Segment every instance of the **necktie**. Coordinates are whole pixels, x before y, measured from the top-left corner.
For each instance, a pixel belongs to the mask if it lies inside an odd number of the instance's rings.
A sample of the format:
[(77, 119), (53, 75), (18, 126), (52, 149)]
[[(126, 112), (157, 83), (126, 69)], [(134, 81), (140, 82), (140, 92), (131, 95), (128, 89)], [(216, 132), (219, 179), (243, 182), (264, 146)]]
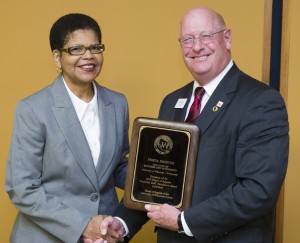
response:
[(198, 87), (195, 89), (194, 96), (194, 101), (191, 107), (190, 108), (189, 113), (187, 117), (185, 122), (191, 123), (195, 123), (200, 112), (201, 106), (201, 100), (203, 95), (205, 91), (203, 87)]

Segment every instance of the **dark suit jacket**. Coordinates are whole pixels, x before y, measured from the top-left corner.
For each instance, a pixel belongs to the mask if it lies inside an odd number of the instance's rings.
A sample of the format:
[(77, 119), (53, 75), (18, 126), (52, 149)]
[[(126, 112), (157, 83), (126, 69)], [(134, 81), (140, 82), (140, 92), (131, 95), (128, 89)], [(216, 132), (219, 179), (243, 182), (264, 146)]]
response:
[[(193, 194), (192, 207), (184, 212), (185, 219), (194, 237), (190, 237), (166, 230), (158, 228), (158, 242), (165, 243), (174, 242), (238, 242), (242, 243), (251, 242), (273, 242), (274, 210), (287, 167), (289, 138), (288, 133), (288, 120), (284, 101), (277, 91), (243, 73), (234, 65), (219, 84), (198, 118), (197, 123), (201, 131), (199, 148)], [(160, 110), (159, 119), (166, 120), (184, 121), (188, 102), (183, 109), (174, 108), (179, 98), (190, 98), (193, 86), (192, 82), (170, 94), (163, 100)], [(138, 228), (138, 224), (142, 222), (142, 213), (135, 213), (120, 207), (117, 212), (128, 224), (130, 232), (135, 233)], [(213, 111), (213, 107), (220, 101), (224, 103), (217, 111)], [(133, 215), (126, 217), (129, 213)]]

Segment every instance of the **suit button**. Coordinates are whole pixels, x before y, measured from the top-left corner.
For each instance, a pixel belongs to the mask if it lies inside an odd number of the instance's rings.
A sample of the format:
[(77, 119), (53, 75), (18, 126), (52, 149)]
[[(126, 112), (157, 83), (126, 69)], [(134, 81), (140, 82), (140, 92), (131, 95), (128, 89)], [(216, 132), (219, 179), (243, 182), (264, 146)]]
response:
[(98, 201), (99, 195), (95, 193), (94, 193), (90, 195), (90, 200), (94, 202)]

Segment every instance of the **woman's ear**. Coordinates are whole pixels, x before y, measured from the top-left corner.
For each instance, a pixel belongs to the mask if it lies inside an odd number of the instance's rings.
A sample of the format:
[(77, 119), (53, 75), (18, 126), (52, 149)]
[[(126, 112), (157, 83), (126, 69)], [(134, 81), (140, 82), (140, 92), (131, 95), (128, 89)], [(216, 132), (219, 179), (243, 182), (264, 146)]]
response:
[(61, 69), (61, 61), (60, 63), (61, 53), (57, 50), (53, 50), (52, 54), (53, 52), (53, 59), (56, 64), (57, 68), (60, 69)]
[(62, 73), (62, 69), (60, 60), (61, 56), (61, 53), (57, 50), (55, 50), (51, 53), (53, 53), (53, 59), (56, 65), (56, 69), (58, 73)]

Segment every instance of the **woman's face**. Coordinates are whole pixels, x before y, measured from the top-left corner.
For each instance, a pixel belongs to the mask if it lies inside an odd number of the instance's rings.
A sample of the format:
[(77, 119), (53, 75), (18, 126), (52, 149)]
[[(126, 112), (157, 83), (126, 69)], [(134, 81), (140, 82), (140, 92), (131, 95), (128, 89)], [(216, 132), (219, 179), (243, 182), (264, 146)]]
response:
[[(93, 54), (88, 50), (82, 55), (71, 55), (67, 52), (59, 52), (58, 50), (54, 50), (53, 53), (54, 59), (57, 64), (62, 70), (63, 76), (66, 82), (71, 86), (83, 87), (88, 85), (97, 78), (101, 70), (103, 62), (103, 53)], [(76, 46), (81, 46), (90, 47), (91, 45), (100, 44), (98, 40), (97, 35), (91, 30), (77, 30), (71, 33), (69, 37), (68, 41), (63, 48), (65, 49)]]

